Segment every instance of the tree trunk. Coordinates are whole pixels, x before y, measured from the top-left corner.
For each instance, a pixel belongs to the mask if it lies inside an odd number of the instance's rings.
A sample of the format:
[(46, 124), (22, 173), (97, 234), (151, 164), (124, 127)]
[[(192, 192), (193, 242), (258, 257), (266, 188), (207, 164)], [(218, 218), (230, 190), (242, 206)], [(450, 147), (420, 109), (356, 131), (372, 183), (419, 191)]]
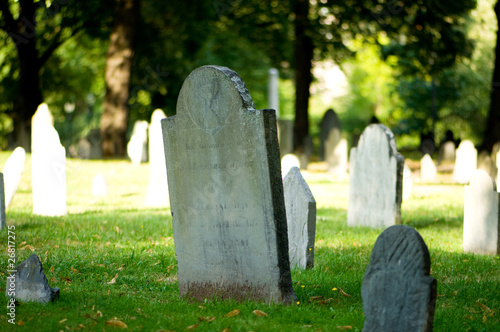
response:
[(310, 92), (310, 86), (312, 79), (311, 73), (313, 52), (313, 42), (310, 33), (310, 22), (308, 17), (309, 9), (309, 0), (296, 0), (294, 8), (295, 18), (295, 49), (294, 53), (295, 63), (295, 88), (296, 86), (295, 99), (294, 145), (295, 149), (299, 153), (303, 151), (305, 139), (309, 134), (309, 126), (308, 111)]
[(500, 1), (497, 2), (494, 8), (497, 19), (497, 38), (495, 50), (495, 59), (491, 90), (490, 103), (490, 107), (485, 131), (483, 141), (482, 149), (491, 152), (494, 144), (500, 141)]
[(133, 54), (133, 41), (138, 20), (139, 0), (116, 0), (114, 23), (110, 38), (110, 42), (107, 54), (105, 77), (106, 85), (106, 92), (103, 113), (101, 119), (100, 126), (103, 142), (102, 148), (103, 148), (103, 157), (124, 156), (126, 149), (126, 135), (128, 115), (128, 106), (131, 65)]

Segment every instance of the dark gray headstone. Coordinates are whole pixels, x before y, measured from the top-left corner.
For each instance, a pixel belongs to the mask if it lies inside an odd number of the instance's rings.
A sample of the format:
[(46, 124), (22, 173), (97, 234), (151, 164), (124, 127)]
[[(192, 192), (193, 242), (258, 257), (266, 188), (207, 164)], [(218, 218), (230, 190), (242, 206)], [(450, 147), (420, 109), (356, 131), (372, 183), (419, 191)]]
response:
[(6, 207), (5, 200), (5, 193), (4, 178), (3, 173), (0, 173), (0, 230), (5, 229), (6, 229), (6, 222), (5, 205)]
[(90, 159), (102, 159), (103, 157), (102, 144), (102, 137), (101, 133), (99, 129), (92, 129), (88, 134), (86, 138), (90, 144)]
[(290, 302), (296, 299), (292, 286), (288, 250), (286, 215), (280, 169), (280, 161), (275, 114), (273, 110), (255, 110), (252, 98), (240, 77), (233, 71), (225, 67), (205, 66), (193, 71), (184, 82), (178, 98), (176, 116), (161, 120), (163, 133), (176, 255), (178, 266), (178, 278), (180, 294), (201, 300), (214, 297), (239, 299), (252, 299), (270, 302)]
[(388, 228), (380, 234), (371, 253), (370, 262), (365, 273), (361, 291), (365, 319), (363, 332), (374, 331), (394, 332), (407, 331), (432, 331), (436, 297), (436, 280), (430, 276), (430, 257), (427, 246), (418, 232), (412, 228), (404, 225), (395, 225)]
[(328, 109), (325, 113), (321, 122), (320, 127), (320, 147), (319, 154), (320, 160), (325, 160), (327, 155), (327, 151), (325, 151), (327, 143), (327, 140), (336, 141), (329, 144), (335, 147), (340, 140), (340, 132), (341, 128), (339, 119), (333, 109)]
[(314, 250), (316, 223), (316, 202), (309, 187), (303, 177), (298, 167), (292, 167), (284, 178), (283, 182), (288, 228), (288, 236), (290, 264), (292, 268), (296, 267), (304, 269), (314, 267)]
[(10, 275), (7, 279), (6, 290), (6, 296), (16, 299), (23, 302), (36, 302), (43, 303), (52, 302), (59, 298), (59, 288), (54, 288), (50, 287), (43, 271), (42, 265), (37, 255), (34, 253), (29, 258), (18, 265), (14, 270), (15, 272)]

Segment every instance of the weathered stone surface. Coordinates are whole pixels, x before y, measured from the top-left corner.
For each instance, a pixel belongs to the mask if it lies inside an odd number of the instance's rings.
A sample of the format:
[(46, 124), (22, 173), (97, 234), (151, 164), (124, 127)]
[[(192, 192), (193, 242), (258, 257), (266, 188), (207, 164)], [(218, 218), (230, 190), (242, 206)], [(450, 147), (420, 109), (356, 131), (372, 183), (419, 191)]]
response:
[[(11, 297), (23, 302), (36, 302), (43, 303), (52, 302), (59, 298), (59, 288), (54, 288), (50, 287), (43, 271), (42, 265), (37, 255), (34, 253), (29, 258), (18, 265), (14, 270), (15, 272), (10, 275), (7, 279), (6, 296)], [(15, 295), (10, 294), (12, 288), (14, 291)]]
[(449, 163), (454, 163), (455, 159), (455, 152), (456, 146), (454, 142), (452, 141), (445, 141), (441, 146), (439, 151), (438, 160), (438, 165)]
[(465, 186), (464, 207), (463, 248), (465, 252), (472, 252), (478, 254), (500, 254), (499, 203), (499, 195), (494, 181), (484, 170), (478, 170), (474, 172), (469, 186)]
[(163, 139), (161, 125), (161, 120), (167, 117), (161, 109), (157, 109), (152, 113), (151, 123), (149, 126), (149, 160), (150, 176), (148, 185), (148, 189), (145, 200), (145, 205), (153, 207), (165, 207), (169, 205), (169, 199), (167, 175)]
[(134, 165), (138, 165), (143, 162), (146, 162), (148, 159), (147, 151), (148, 137), (147, 135), (148, 125), (147, 121), (136, 121), (133, 128), (132, 135), (127, 145), (127, 153), (129, 157)]
[(402, 180), (404, 163), (404, 158), (397, 151), (393, 134), (388, 128), (380, 124), (372, 124), (365, 129), (356, 148), (351, 148), (350, 171), (350, 185), (348, 213), (348, 226), (367, 226), (377, 228), (381, 228), (401, 223)]
[(430, 276), (430, 256), (426, 244), (418, 232), (412, 228), (404, 225), (396, 225), (388, 228), (379, 236), (372, 251), (369, 265), (365, 273), (362, 285), (361, 293), (365, 318), (363, 332), (374, 331), (394, 332), (407, 331), (432, 331), (436, 297), (436, 280)]
[(178, 98), (176, 116), (162, 120), (170, 197), (180, 293), (200, 300), (209, 297), (261, 300), (271, 302), (292, 302), (296, 298), (292, 288), (288, 250), (286, 215), (280, 169), (280, 160), (274, 110), (255, 110), (253, 102), (241, 78), (233, 71), (225, 67), (205, 66), (194, 70), (184, 82)]
[(6, 229), (6, 222), (5, 203), (5, 198), (4, 181), (4, 177), (3, 173), (0, 173), (0, 230), (5, 229)]
[(5, 207), (8, 208), (12, 202), (14, 196), (16, 192), (22, 176), (24, 170), (25, 164), (26, 155), (25, 150), (21, 147), (17, 147), (13, 152), (6, 162), (3, 169), (5, 190)]
[(464, 184), (468, 184), (474, 172), (477, 168), (477, 151), (471, 141), (465, 140), (460, 143), (460, 144), (456, 152), (455, 164), (453, 174), (453, 181), (457, 183)]
[[(340, 121), (337, 116), (333, 109), (328, 109), (325, 113), (321, 122), (320, 127), (320, 145), (319, 154), (320, 160), (328, 160), (328, 151), (333, 148), (337, 145), (341, 138), (340, 133), (341, 128)], [(327, 145), (327, 141), (330, 141), (328, 148)]]
[(66, 157), (65, 148), (61, 145), (57, 131), (51, 126), (39, 126), (36, 132), (39, 137), (35, 137), (38, 143), (36, 150), (32, 154), (32, 181), (33, 203), (33, 213), (38, 215), (47, 216), (61, 216), (67, 214), (66, 195)]
[(92, 195), (95, 197), (105, 197), (109, 195), (108, 183), (105, 177), (102, 173), (98, 173), (94, 178), (92, 185)]
[(299, 159), (296, 155), (292, 154), (286, 154), (281, 160), (282, 176), (283, 178), (287, 175), (291, 168), (295, 167), (299, 167), (300, 169), (300, 163)]
[(421, 160), (421, 180), (425, 182), (431, 182), (436, 180), (437, 173), (437, 169), (430, 155), (429, 154), (425, 154), (423, 158)]
[(284, 178), (283, 182), (287, 221), (290, 264), (291, 268), (297, 267), (303, 269), (314, 267), (314, 251), (316, 220), (316, 202), (309, 187), (303, 177), (298, 167), (293, 167)]

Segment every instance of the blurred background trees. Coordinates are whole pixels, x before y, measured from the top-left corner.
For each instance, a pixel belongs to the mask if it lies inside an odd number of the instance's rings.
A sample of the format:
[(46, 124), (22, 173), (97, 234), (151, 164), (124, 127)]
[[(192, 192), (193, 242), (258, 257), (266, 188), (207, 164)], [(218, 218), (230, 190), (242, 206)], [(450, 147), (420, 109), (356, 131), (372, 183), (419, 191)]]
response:
[[(113, 0), (79, 2), (72, 0), (37, 1), (31, 0), (0, 0), (0, 148), (28, 146), (31, 117), (40, 101), (46, 101), (54, 114), (56, 126), (65, 145), (74, 144), (94, 128), (100, 128), (106, 147), (105, 156), (123, 156), (125, 144), (135, 120), (149, 120), (154, 108), (162, 108), (169, 115), (174, 115), (177, 96), (184, 79), (194, 68), (207, 64), (227, 66), (239, 73), (247, 85), (258, 108), (267, 108), (267, 73), (272, 66), (280, 71), (280, 112), (282, 117), (295, 120), (296, 148), (300, 149), (305, 137), (310, 136), (317, 140), (318, 124), (326, 109), (333, 107), (342, 121), (345, 135), (358, 135), (374, 115), (399, 137), (398, 144), (417, 149), (422, 134), (433, 135), (438, 143), (449, 128), (459, 137), (471, 139), (478, 144), (500, 139), (490, 132), (500, 133), (486, 126), (488, 116), (499, 119), (496, 105), (489, 112), (497, 24), (492, 0), (417, 1), (353, 0), (342, 2), (326, 0), (197, 0), (175, 1), (145, 0)], [(119, 14), (120, 4), (130, 4), (134, 9), (124, 16)], [(123, 79), (113, 82), (110, 74), (118, 71)], [(115, 39), (120, 30), (123, 38)]]

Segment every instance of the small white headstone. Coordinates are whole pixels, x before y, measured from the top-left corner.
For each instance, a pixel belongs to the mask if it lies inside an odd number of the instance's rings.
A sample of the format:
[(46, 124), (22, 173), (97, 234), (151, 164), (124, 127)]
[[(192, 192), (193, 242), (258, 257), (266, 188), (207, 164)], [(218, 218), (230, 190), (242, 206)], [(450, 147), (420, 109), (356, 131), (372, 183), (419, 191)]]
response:
[(37, 136), (32, 137), (37, 141), (37, 149), (32, 154), (32, 181), (33, 203), (33, 213), (38, 215), (47, 216), (61, 216), (67, 214), (66, 197), (66, 173), (65, 169), (66, 163), (66, 157), (65, 148), (61, 145), (57, 131), (51, 126), (46, 125), (40, 127), (36, 130)]
[(92, 195), (96, 197), (105, 197), (109, 195), (108, 184), (106, 179), (102, 173), (98, 173), (95, 177), (93, 181), (92, 188)]
[(296, 155), (292, 154), (286, 154), (281, 160), (282, 176), (283, 178), (287, 175), (291, 168), (295, 167), (299, 167), (300, 169), (300, 163), (299, 159)]
[(146, 162), (148, 157), (147, 154), (147, 135), (148, 125), (147, 121), (136, 121), (134, 126), (130, 140), (127, 145), (127, 152), (129, 157), (134, 165), (138, 165), (142, 162)]
[(430, 182), (435, 181), (437, 174), (437, 170), (435, 165), (430, 155), (429, 154), (425, 154), (423, 158), (421, 160), (421, 180), (426, 182)]
[(496, 185), (489, 175), (484, 170), (478, 170), (474, 172), (469, 186), (465, 186), (464, 207), (463, 248), (465, 252), (472, 252), (478, 254), (500, 254), (499, 237), (499, 215), (498, 210), (499, 198), (499, 194), (496, 189)]
[(153, 112), (150, 125), (149, 126), (149, 157), (150, 175), (147, 194), (145, 201), (145, 206), (160, 207), (165, 207), (169, 205), (169, 197), (165, 154), (161, 124), (161, 120), (166, 117), (165, 113), (160, 109), (158, 109)]
[(405, 164), (404, 166), (403, 175), (403, 187), (402, 200), (403, 202), (407, 200), (410, 197), (411, 191), (413, 184), (412, 173), (410, 168)]
[(279, 118), (279, 73), (277, 69), (272, 67), (269, 71), (268, 94), (268, 108), (270, 109), (274, 109), (276, 112), (276, 117)]
[(49, 126), (53, 127), (54, 123), (53, 117), (46, 103), (41, 103), (38, 107), (32, 118), (32, 135), (31, 148), (32, 152), (36, 150), (41, 140), (37, 138), (39, 138), (41, 134), (37, 132), (39, 128), (43, 128), (45, 126)]
[(293, 167), (284, 178), (283, 182), (288, 230), (288, 237), (290, 264), (291, 268), (297, 267), (303, 269), (312, 268), (314, 264), (314, 249), (316, 222), (316, 202), (309, 187), (303, 178), (298, 167)]
[(456, 151), (456, 156), (454, 169), (453, 174), (453, 181), (456, 183), (465, 184), (469, 182), (474, 172), (477, 168), (477, 151), (474, 146), (472, 142), (468, 140), (463, 140)]
[(455, 151), (456, 147), (454, 142), (452, 141), (447, 141), (442, 144), (439, 151), (438, 162), (439, 165), (445, 163), (453, 163), (455, 160)]
[(7, 210), (11, 203), (16, 192), (22, 176), (23, 171), (24, 171), (26, 155), (25, 150), (21, 147), (19, 147), (14, 150), (12, 154), (7, 160), (2, 171), (4, 175), (5, 195), (5, 207)]

